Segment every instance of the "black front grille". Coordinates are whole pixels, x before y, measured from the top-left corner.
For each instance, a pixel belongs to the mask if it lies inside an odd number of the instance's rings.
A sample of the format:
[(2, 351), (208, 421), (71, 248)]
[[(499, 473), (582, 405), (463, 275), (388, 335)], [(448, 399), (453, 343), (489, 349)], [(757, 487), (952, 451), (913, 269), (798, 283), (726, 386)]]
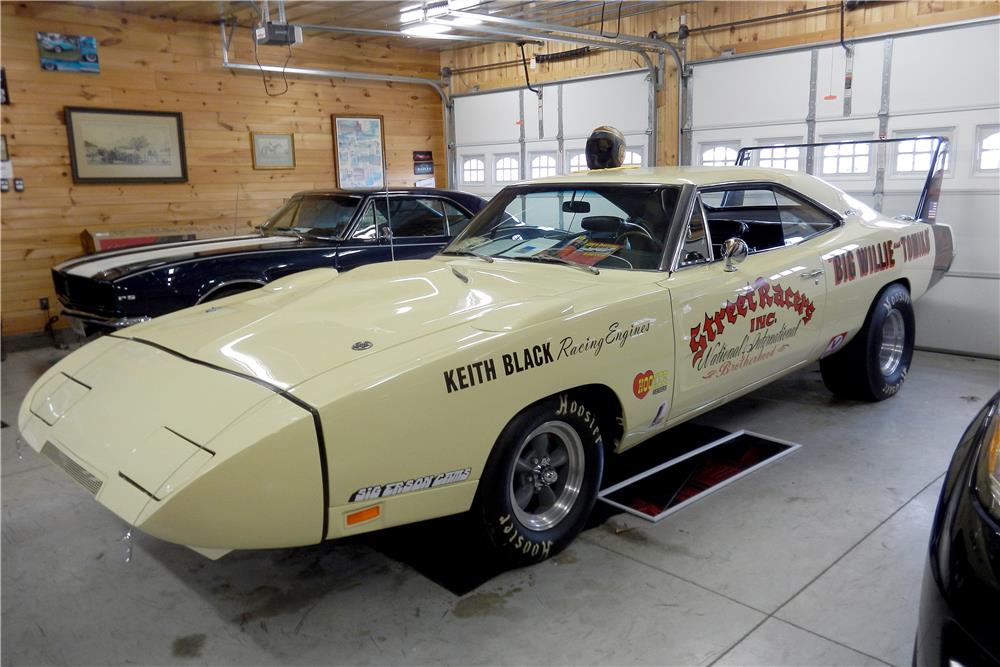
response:
[(74, 275), (53, 270), (52, 275), (56, 292), (61, 302), (66, 306), (79, 308), (90, 311), (112, 311), (117, 307), (113, 285), (109, 283), (97, 281), (90, 278)]

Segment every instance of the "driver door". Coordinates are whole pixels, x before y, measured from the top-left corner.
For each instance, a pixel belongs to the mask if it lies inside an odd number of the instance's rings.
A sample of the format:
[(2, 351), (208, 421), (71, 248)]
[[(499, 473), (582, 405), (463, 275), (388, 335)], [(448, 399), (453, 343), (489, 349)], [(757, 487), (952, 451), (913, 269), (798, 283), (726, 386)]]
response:
[[(793, 241), (790, 245), (754, 246), (745, 260), (728, 271), (719, 251), (726, 238), (713, 238), (713, 226), (706, 216), (705, 193), (700, 193), (695, 203), (684, 242), (677, 255), (675, 269), (666, 283), (670, 292), (674, 317), (676, 368), (674, 415), (689, 413), (711, 402), (810, 359), (819, 342), (826, 295), (819, 252), (815, 243)], [(773, 220), (759, 221), (758, 238), (781, 233), (780, 210), (774, 204)], [(727, 234), (732, 226), (745, 232), (751, 225), (733, 225), (740, 217), (729, 213), (731, 220), (718, 215), (717, 235)], [(773, 192), (746, 192), (747, 200), (757, 197), (752, 206), (740, 206), (744, 216), (751, 209), (762, 209), (759, 201), (769, 193), (771, 202), (776, 201)]]

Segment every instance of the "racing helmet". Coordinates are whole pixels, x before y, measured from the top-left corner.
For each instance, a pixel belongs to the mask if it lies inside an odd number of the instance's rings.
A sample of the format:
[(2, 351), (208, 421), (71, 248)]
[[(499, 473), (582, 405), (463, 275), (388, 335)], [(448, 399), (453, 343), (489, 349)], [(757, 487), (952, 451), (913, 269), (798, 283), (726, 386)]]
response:
[(619, 167), (623, 164), (625, 151), (625, 139), (622, 133), (614, 127), (608, 126), (600, 126), (592, 132), (586, 143), (586, 161), (589, 169), (601, 169)]

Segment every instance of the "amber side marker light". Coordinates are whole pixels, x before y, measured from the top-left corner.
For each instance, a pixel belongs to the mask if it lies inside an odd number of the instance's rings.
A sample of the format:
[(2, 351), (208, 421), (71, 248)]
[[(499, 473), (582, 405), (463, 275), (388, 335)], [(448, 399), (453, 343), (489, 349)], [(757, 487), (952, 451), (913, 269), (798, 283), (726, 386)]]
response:
[(346, 515), (346, 522), (348, 526), (356, 525), (356, 524), (376, 518), (380, 515), (380, 506), (376, 505)]

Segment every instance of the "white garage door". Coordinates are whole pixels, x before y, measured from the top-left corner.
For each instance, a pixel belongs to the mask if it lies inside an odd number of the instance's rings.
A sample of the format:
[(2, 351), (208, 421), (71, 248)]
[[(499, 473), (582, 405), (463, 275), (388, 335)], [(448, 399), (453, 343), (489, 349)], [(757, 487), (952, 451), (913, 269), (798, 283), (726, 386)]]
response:
[(583, 153), (587, 137), (596, 126), (611, 125), (624, 132), (627, 145), (627, 163), (649, 165), (651, 128), (649, 114), (652, 84), (646, 71), (536, 86), (542, 93), (540, 97), (530, 90), (522, 89), (455, 97), (456, 170), (457, 187), (489, 197), (510, 182), (564, 173), (587, 167)]
[[(943, 184), (937, 220), (952, 225), (958, 253), (950, 274), (917, 304), (917, 346), (997, 357), (1000, 353), (1000, 83), (1000, 25), (993, 23), (855, 43), (850, 95), (846, 95), (845, 76), (848, 60), (840, 46), (694, 65), (691, 89), (690, 153), (695, 163), (720, 163), (734, 160), (737, 146), (865, 138), (945, 135), (951, 142), (948, 170)], [(884, 185), (883, 213), (913, 215), (928, 166), (920, 164), (927, 142), (913, 141), (890, 150)], [(817, 157), (814, 173), (873, 205), (874, 160), (852, 162), (854, 169), (868, 163), (867, 174), (825, 173)], [(789, 168), (805, 169), (804, 155), (786, 163)]]

